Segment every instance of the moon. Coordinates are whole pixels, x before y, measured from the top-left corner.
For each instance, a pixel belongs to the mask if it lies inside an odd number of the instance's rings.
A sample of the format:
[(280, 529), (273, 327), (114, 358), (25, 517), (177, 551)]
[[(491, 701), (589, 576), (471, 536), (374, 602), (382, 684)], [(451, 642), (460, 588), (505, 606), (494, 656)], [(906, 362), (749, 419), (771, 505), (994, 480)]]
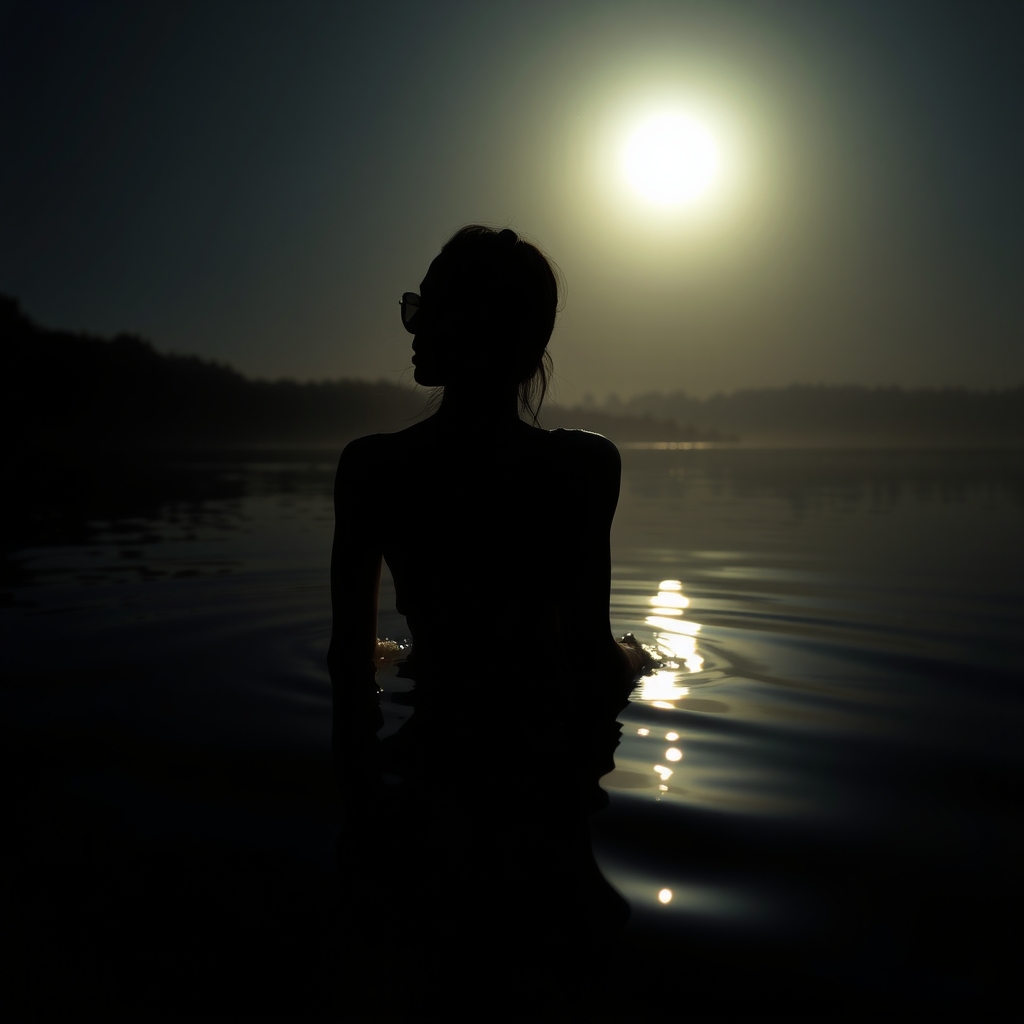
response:
[(624, 176), (633, 190), (648, 202), (662, 206), (675, 206), (695, 201), (712, 186), (719, 173), (719, 151), (714, 139), (704, 126), (689, 116), (677, 113), (664, 113), (649, 118), (633, 131), (624, 149), (622, 161)]

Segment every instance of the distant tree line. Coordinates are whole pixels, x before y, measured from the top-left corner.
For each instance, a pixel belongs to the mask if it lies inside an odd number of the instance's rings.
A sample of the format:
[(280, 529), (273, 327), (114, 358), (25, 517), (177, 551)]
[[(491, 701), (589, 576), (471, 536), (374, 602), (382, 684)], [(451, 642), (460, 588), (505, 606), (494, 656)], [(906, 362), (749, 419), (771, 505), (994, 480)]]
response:
[[(392, 383), (349, 380), (315, 383), (251, 380), (227, 365), (196, 357), (158, 353), (148, 341), (124, 333), (109, 340), (81, 333), (41, 328), (25, 315), (14, 298), (0, 296), (0, 357), (3, 361), (2, 410), (8, 441), (32, 448), (115, 448), (153, 446), (277, 445), (336, 445), (361, 434), (402, 429), (427, 413), (430, 394)], [(617, 441), (726, 441), (739, 439), (832, 443), (1017, 442), (1024, 440), (1024, 387), (987, 392), (795, 385), (788, 388), (743, 391), (702, 400), (685, 395), (652, 393), (621, 401), (613, 397), (600, 407), (591, 400), (575, 410), (548, 405), (541, 416), (544, 426), (580, 427), (601, 432)]]
[(104, 446), (306, 443), (341, 439), (379, 430), (394, 430), (418, 418), (428, 397), (392, 383), (347, 380), (306, 384), (250, 380), (227, 365), (195, 357), (158, 353), (149, 342), (124, 333), (108, 340), (84, 334), (39, 328), (23, 314), (15, 300), (0, 296), (0, 343), (4, 365), (4, 416), (8, 421), (8, 434), (31, 446), (94, 445)]

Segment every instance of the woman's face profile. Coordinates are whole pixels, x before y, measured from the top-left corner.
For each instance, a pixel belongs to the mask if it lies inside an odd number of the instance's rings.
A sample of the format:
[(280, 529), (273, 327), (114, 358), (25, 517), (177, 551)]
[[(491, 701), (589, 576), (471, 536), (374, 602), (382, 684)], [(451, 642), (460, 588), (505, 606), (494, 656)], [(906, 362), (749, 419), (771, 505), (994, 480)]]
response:
[(468, 308), (471, 297), (464, 295), (454, 267), (439, 256), (432, 263), (420, 286), (421, 305), (416, 317), (416, 330), (412, 345), (413, 353), (414, 379), (419, 385), (434, 387), (449, 384), (478, 361), (471, 348), (472, 332)]

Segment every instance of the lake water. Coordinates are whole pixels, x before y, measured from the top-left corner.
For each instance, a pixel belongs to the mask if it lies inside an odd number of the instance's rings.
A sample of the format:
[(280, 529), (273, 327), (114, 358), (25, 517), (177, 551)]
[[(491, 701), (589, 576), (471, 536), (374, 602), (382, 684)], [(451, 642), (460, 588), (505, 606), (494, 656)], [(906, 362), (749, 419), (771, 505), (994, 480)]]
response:
[[(659, 647), (667, 660), (637, 688), (624, 714), (615, 770), (603, 781), (611, 802), (593, 826), (603, 872), (631, 903), (635, 961), (623, 969), (637, 1002), (666, 1007), (699, 974), (715, 992), (741, 985), (758, 959), (848, 994), (980, 1006), (997, 991), (1012, 965), (1019, 855), (1021, 633), (1024, 607), (1024, 464), (1018, 451), (793, 450), (624, 447), (622, 493), (613, 532), (612, 628)], [(36, 466), (4, 565), (3, 654), (6, 746), (21, 785), (22, 873), (28, 890), (26, 976), (41, 988), (69, 947), (102, 933), (122, 958), (92, 953), (72, 974), (85, 1002), (131, 1014), (141, 978), (163, 977), (127, 938), (191, 905), (196, 942), (212, 928), (223, 946), (272, 919), (306, 935), (290, 944), (292, 969), (306, 971), (329, 927), (309, 907), (329, 888), (336, 819), (330, 794), (328, 644), (334, 452), (225, 453), (111, 461), (50, 476)], [(392, 730), (411, 713), (399, 696), (407, 683), (384, 671), (386, 729)], [(573, 693), (551, 692), (537, 727), (571, 727)], [(189, 885), (236, 919), (235, 932), (199, 921)], [(400, 641), (406, 632), (385, 577), (378, 633)], [(494, 657), (485, 637), (466, 636), (465, 661), (483, 681)], [(183, 978), (199, 977), (188, 954), (166, 952)], [(486, 574), (467, 584), (467, 604), (486, 601)], [(382, 473), (381, 501), (401, 485), (397, 469)]]

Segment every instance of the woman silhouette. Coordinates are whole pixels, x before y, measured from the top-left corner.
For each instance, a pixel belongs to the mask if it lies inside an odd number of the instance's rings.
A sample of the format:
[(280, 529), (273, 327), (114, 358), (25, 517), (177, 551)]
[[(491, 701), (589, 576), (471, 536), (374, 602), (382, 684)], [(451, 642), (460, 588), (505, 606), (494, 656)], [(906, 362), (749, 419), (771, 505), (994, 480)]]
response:
[[(624, 923), (627, 906), (601, 877), (590, 851), (587, 817), (603, 804), (598, 779), (610, 769), (618, 732), (615, 719), (647, 657), (635, 638), (613, 639), (609, 619), (610, 567), (609, 532), (618, 496), (620, 465), (616, 447), (602, 436), (578, 430), (543, 430), (535, 423), (550, 364), (546, 351), (558, 304), (556, 277), (542, 252), (510, 231), (468, 225), (454, 234), (431, 264), (418, 295), (406, 293), (401, 316), (413, 339), (415, 381), (444, 390), (440, 406), (431, 417), (398, 433), (367, 436), (348, 444), (339, 463), (335, 491), (336, 528), (331, 570), (333, 622), (329, 659), (334, 698), (333, 746), (348, 821), (341, 844), (343, 875), (381, 918), (385, 904), (411, 927), (459, 946), (459, 936), (506, 933), (532, 927), (556, 941)], [(382, 557), (394, 576), (397, 610), (406, 617), (413, 647), (405, 673), (415, 678), (415, 711), (408, 725), (391, 741), (377, 741), (381, 720), (375, 674), (377, 596)]]

